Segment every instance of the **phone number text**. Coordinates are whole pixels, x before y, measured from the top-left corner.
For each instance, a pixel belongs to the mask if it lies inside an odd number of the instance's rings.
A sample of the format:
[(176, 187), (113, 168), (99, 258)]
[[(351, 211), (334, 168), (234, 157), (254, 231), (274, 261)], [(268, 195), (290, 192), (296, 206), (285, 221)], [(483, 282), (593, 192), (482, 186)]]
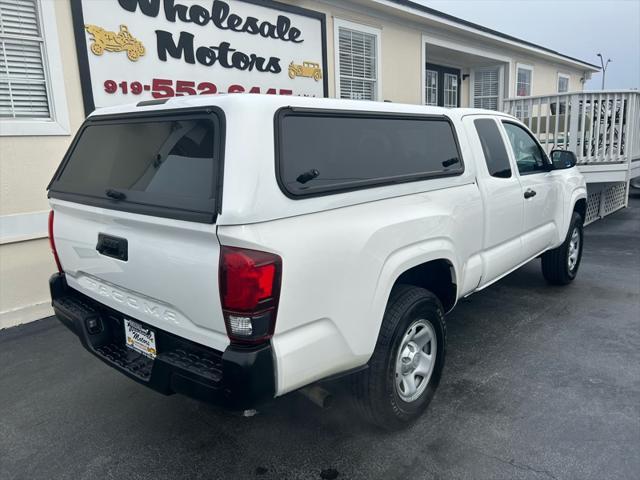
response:
[[(138, 81), (124, 81), (106, 80), (104, 83), (104, 91), (109, 94), (115, 94), (117, 93), (139, 95), (145, 92), (150, 92), (153, 98), (157, 99), (188, 95), (200, 95), (222, 93), (216, 84), (209, 82), (200, 82), (180, 80), (175, 81), (170, 79), (155, 78), (149, 83), (145, 83)], [(286, 95), (293, 95), (292, 90), (288, 89), (267, 88), (263, 90), (259, 87), (255, 86), (250, 88), (246, 88), (241, 85), (234, 84), (227, 88), (226, 93), (260, 93)]]

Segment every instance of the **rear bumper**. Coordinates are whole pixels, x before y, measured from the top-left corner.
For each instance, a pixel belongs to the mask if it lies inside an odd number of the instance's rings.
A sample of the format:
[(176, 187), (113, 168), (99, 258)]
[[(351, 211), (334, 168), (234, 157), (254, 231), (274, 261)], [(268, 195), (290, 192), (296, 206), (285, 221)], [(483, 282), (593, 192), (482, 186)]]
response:
[(205, 401), (222, 405), (231, 409), (247, 409), (275, 396), (275, 370), (271, 344), (248, 348), (229, 346), (223, 353), (203, 346), (149, 325), (155, 332), (158, 355), (153, 360), (135, 352), (125, 346), (123, 318), (122, 314), (68, 287), (63, 273), (51, 276), (50, 285), (53, 308), (58, 319), (77, 335), (85, 348), (104, 362), (136, 381), (166, 395), (180, 393)]

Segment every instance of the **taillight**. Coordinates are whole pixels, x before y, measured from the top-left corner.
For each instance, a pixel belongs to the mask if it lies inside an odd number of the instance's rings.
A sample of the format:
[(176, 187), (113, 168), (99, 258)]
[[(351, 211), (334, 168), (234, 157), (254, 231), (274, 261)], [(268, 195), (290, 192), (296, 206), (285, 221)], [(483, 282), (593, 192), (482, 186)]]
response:
[(280, 256), (271, 253), (254, 250), (233, 247), (221, 246), (219, 268), (219, 280), (220, 296), (227, 333), (232, 343), (247, 343), (254, 344), (266, 341), (273, 335), (275, 324), (280, 291), (282, 264)]
[(58, 255), (55, 243), (54, 234), (54, 212), (52, 209), (49, 214), (48, 221), (48, 234), (50, 246), (57, 268), (60, 273), (63, 273), (63, 271)]

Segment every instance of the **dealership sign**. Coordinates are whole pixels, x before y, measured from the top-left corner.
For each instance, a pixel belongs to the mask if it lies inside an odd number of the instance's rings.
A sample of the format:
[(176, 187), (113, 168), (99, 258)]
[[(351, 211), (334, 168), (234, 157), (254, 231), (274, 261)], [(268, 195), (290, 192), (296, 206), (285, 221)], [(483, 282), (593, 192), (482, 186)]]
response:
[(223, 93), (261, 93), (286, 95), (327, 96), (325, 18), (321, 13), (266, 0), (72, 0), (74, 26), (86, 114), (99, 107), (177, 96)]

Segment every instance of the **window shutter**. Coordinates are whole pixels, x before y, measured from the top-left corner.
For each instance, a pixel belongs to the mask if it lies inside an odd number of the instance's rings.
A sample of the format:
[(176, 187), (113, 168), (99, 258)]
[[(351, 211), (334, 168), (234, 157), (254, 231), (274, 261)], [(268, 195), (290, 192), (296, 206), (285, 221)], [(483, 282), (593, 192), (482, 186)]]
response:
[(474, 107), (493, 110), (498, 110), (499, 84), (499, 68), (494, 69), (480, 70), (475, 72), (474, 81)]
[(37, 0), (0, 0), (0, 118), (42, 118), (47, 119), (51, 117), (47, 89), (43, 50), (43, 40), (39, 21)]
[(377, 66), (376, 36), (371, 34), (356, 31), (340, 27), (338, 37), (340, 73), (340, 98), (352, 99), (376, 100)]

